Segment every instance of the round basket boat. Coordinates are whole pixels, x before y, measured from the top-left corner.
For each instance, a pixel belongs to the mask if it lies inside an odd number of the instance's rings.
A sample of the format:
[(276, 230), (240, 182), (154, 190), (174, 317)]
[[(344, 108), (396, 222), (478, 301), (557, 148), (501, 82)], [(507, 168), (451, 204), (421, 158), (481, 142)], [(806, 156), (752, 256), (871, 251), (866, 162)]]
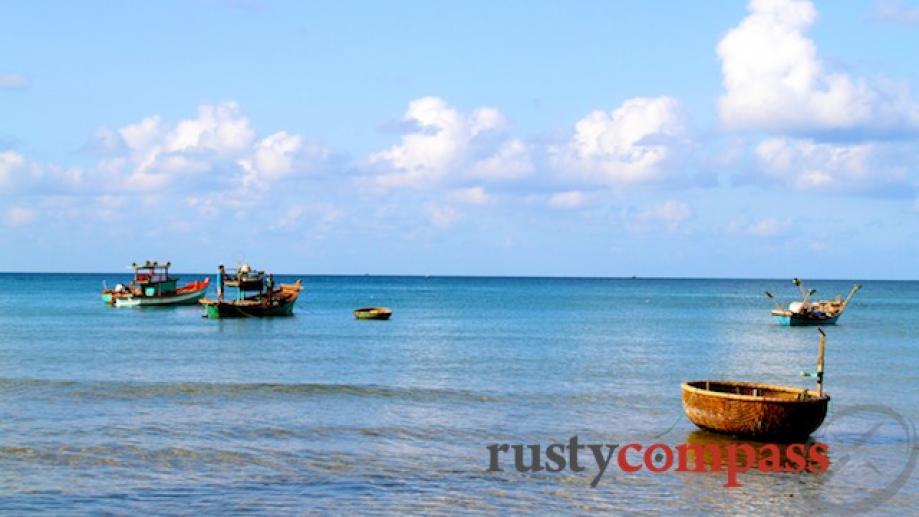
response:
[(353, 313), (356, 319), (371, 320), (387, 320), (391, 317), (393, 310), (387, 307), (362, 307), (364, 308), (355, 309)]
[(683, 408), (688, 418), (698, 427), (710, 431), (759, 440), (787, 441), (802, 440), (819, 428), (825, 418), (830, 397), (826, 392), (821, 395), (812, 390), (776, 385), (729, 381), (692, 381), (681, 384)]

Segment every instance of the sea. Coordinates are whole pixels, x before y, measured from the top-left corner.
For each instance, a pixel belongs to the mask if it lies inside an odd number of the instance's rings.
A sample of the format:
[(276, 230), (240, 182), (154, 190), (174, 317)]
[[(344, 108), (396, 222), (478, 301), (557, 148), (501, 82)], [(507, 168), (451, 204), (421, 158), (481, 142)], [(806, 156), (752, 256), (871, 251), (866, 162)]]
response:
[[(688, 380), (743, 380), (815, 388), (815, 379), (800, 375), (817, 367), (818, 329), (778, 326), (771, 321), (767, 289), (785, 304), (800, 297), (790, 279), (499, 278), (293, 275), (277, 278), (286, 283), (302, 277), (304, 288), (292, 317), (208, 320), (198, 306), (159, 308), (112, 308), (100, 302), (100, 287), (130, 280), (123, 274), (0, 274), (0, 513), (99, 514), (582, 514), (593, 513), (722, 515), (755, 514), (805, 515), (830, 514), (915, 515), (919, 505), (916, 432), (919, 404), (919, 282), (842, 280), (806, 282), (821, 297), (844, 295), (855, 282), (864, 285), (836, 326), (827, 326), (825, 390), (832, 396), (826, 421), (810, 440), (827, 444), (830, 465), (824, 472), (741, 472), (740, 487), (727, 488), (725, 472), (624, 471), (614, 461), (592, 487), (598, 469), (589, 450), (581, 451), (581, 471), (517, 471), (513, 448), (499, 457), (501, 471), (490, 469), (490, 444), (540, 445), (542, 452), (553, 443), (667, 445), (698, 443), (729, 447), (735, 440), (697, 430), (682, 411), (680, 384)], [(372, 304), (395, 309), (390, 321), (355, 321), (352, 309)], [(203, 278), (205, 274), (184, 274), (183, 282)]]

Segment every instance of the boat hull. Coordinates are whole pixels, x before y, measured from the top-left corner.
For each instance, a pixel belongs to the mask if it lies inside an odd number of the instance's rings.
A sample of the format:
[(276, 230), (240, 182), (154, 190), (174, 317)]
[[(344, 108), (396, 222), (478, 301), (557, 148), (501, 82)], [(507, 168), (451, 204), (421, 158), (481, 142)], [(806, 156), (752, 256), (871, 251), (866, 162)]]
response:
[(161, 306), (188, 305), (196, 304), (206, 293), (209, 283), (209, 278), (193, 282), (166, 294), (156, 294), (140, 295), (132, 293), (131, 290), (118, 290), (106, 289), (102, 291), (101, 298), (104, 303), (118, 307)]
[(792, 387), (731, 381), (691, 381), (681, 385), (683, 407), (688, 418), (698, 427), (713, 432), (751, 439), (784, 442), (803, 440), (819, 428), (825, 418), (830, 397), (824, 393), (821, 397), (812, 391)]
[(835, 325), (839, 316), (835, 316), (824, 318), (809, 318), (809, 317), (796, 314), (779, 314), (773, 313), (773, 317), (776, 323), (783, 326), (805, 326), (828, 325)]
[(292, 300), (275, 305), (268, 306), (262, 305), (244, 305), (231, 302), (214, 302), (206, 304), (206, 316), (211, 319), (230, 318), (261, 317), (284, 316), (292, 316), (296, 300)]
[(117, 307), (161, 306), (190, 305), (194, 305), (203, 297), (207, 289), (206, 287), (201, 289), (184, 293), (168, 296), (144, 297), (137, 297), (131, 296), (114, 298), (114, 304)]

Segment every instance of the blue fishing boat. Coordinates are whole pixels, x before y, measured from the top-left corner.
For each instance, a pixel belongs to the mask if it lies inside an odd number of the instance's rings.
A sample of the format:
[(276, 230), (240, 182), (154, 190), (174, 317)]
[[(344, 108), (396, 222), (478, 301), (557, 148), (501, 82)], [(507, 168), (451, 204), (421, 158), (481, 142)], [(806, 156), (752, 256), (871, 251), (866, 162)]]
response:
[(815, 289), (806, 290), (800, 278), (795, 278), (792, 282), (798, 287), (803, 297), (801, 301), (791, 302), (786, 309), (776, 300), (771, 292), (767, 291), (765, 293), (773, 302), (776, 308), (770, 312), (774, 319), (780, 326), (834, 325), (842, 314), (857, 291), (862, 287), (858, 283), (853, 286), (844, 300), (841, 295), (832, 300), (811, 301), (810, 297), (817, 293)]

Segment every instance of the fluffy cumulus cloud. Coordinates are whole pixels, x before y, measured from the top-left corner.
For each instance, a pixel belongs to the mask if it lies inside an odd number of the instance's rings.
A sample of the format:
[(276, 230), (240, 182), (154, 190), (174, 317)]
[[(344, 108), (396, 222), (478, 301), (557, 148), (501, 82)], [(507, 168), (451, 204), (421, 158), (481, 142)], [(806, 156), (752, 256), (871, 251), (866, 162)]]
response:
[(0, 189), (30, 189), (42, 191), (154, 193), (183, 182), (199, 181), (208, 184), (211, 191), (235, 185), (263, 188), (283, 178), (314, 169), (328, 158), (329, 152), (320, 145), (306, 142), (301, 136), (280, 131), (259, 139), (246, 116), (235, 102), (224, 102), (213, 105), (201, 105), (195, 117), (184, 119), (172, 125), (164, 123), (159, 116), (151, 116), (116, 129), (100, 128), (87, 148), (101, 155), (97, 163), (90, 167), (68, 167), (34, 162), (13, 151), (0, 152)]
[(594, 111), (576, 123), (574, 133), (570, 141), (562, 145), (550, 146), (549, 154), (553, 164), (564, 173), (572, 173), (600, 183), (638, 183), (660, 179), (667, 172), (667, 167), (678, 154), (684, 142), (684, 128), (679, 103), (673, 98), (665, 97), (629, 99), (612, 112)]
[(477, 108), (466, 115), (437, 97), (425, 97), (410, 102), (403, 121), (412, 129), (402, 136), (399, 144), (370, 155), (367, 162), (376, 175), (377, 184), (382, 187), (404, 187), (421, 188), (450, 183), (459, 183), (470, 180), (502, 180), (516, 178), (529, 174), (533, 169), (529, 148), (522, 140), (506, 137), (507, 120), (498, 110), (486, 107)]
[(289, 134), (284, 131), (280, 131), (264, 138), (257, 142), (250, 157), (241, 158), (238, 162), (244, 171), (243, 186), (250, 186), (263, 187), (275, 181), (289, 176), (297, 172), (309, 172), (318, 164), (325, 162), (330, 156), (329, 150), (323, 146), (315, 143), (307, 143), (301, 136)]
[(770, 178), (792, 188), (802, 190), (880, 192), (906, 193), (912, 190), (908, 169), (900, 164), (903, 154), (895, 150), (893, 159), (888, 158), (889, 150), (875, 143), (846, 144), (823, 143), (805, 139), (783, 138), (768, 138), (755, 148), (756, 158), (763, 172)]
[(148, 117), (137, 123), (120, 128), (115, 134), (120, 138), (120, 145), (106, 141), (105, 145), (126, 148), (129, 152), (106, 161), (105, 165), (115, 172), (127, 171), (125, 185), (129, 188), (139, 190), (149, 190), (161, 188), (178, 176), (208, 172), (232, 162), (236, 158), (251, 150), (255, 135), (248, 119), (234, 102), (225, 102), (215, 105), (204, 105), (199, 107), (197, 117), (183, 120), (172, 127), (165, 127), (158, 116)]
[(919, 105), (912, 101), (907, 88), (887, 81), (870, 82), (830, 68), (819, 56), (814, 42), (806, 36), (806, 32), (816, 21), (817, 11), (809, 0), (751, 0), (748, 6), (749, 14), (718, 43), (717, 52), (722, 64), (723, 81), (725, 90), (719, 101), (719, 115), (724, 124), (731, 128), (776, 131), (844, 131), (851, 130), (896, 131), (919, 127)]

